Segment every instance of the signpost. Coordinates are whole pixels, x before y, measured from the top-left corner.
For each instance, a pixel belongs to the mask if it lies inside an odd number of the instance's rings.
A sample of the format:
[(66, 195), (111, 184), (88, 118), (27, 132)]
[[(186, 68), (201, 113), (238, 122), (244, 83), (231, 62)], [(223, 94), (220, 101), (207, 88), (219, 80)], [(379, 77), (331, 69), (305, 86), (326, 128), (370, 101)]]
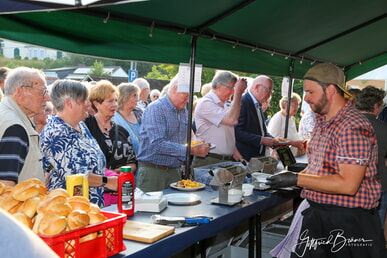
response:
[(138, 76), (138, 71), (136, 70), (129, 70), (128, 75), (129, 73), (128, 80), (129, 82), (133, 82)]
[(129, 82), (133, 82), (138, 76), (138, 71), (136, 70), (137, 64), (137, 62), (135, 61), (131, 61), (130, 64), (130, 70), (128, 72), (128, 80)]

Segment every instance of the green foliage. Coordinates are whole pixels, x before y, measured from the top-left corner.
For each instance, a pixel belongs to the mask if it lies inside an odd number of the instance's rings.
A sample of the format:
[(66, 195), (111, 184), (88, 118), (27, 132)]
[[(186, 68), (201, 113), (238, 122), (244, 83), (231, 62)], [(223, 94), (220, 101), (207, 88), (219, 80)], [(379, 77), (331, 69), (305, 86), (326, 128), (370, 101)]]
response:
[(91, 75), (96, 75), (101, 76), (110, 75), (109, 73), (104, 71), (104, 64), (102, 62), (96, 61), (95, 61), (89, 73)]
[(156, 65), (152, 66), (152, 71), (148, 73), (145, 77), (147, 79), (151, 79), (168, 80), (168, 81), (172, 79), (178, 72), (178, 67), (177, 65), (165, 64), (159, 64), (161, 65)]

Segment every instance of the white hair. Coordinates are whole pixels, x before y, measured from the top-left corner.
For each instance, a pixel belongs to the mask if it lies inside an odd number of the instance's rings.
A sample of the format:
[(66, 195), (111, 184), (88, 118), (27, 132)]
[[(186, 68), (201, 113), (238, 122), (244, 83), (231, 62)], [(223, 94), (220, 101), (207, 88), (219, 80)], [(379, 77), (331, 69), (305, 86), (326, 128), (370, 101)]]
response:
[(138, 78), (136, 79), (132, 82), (132, 83), (138, 86), (140, 89), (141, 90), (146, 89), (144, 88), (150, 89), (150, 85), (148, 81), (146, 79), (142, 78)]

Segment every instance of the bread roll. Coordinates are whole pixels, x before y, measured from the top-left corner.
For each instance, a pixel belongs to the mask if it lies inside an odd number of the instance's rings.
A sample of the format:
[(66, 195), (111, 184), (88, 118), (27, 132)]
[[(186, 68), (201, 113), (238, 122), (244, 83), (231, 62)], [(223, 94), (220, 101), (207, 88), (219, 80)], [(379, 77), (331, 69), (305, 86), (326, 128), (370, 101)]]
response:
[[(19, 208), (22, 202), (17, 200), (12, 196), (12, 192), (7, 192), (3, 194), (5, 196), (2, 204), (2, 208), (7, 211), (11, 213), (10, 210), (11, 210), (16, 207)], [(13, 213), (15, 213), (14, 211)]]
[(52, 197), (42, 202), (38, 205), (37, 211), (38, 213), (42, 213), (55, 212), (63, 216), (66, 216), (71, 212), (72, 208), (68, 201), (66, 197), (59, 195)]
[(38, 213), (34, 218), (33, 216), (32, 222), (33, 220), (33, 224), (32, 231), (37, 234), (38, 232), (38, 227), (41, 221), (44, 216), (44, 214), (42, 213)]
[(89, 212), (88, 214), (90, 219), (89, 224), (91, 225), (99, 223), (104, 221), (108, 219), (103, 215), (104, 214), (98, 213)]
[(65, 252), (63, 257), (66, 258), (71, 258), (76, 257), (75, 251), (73, 252)]
[(39, 191), (40, 189), (40, 194), (46, 194), (47, 192), (47, 190), (43, 182), (36, 178), (30, 178), (32, 179), (27, 179), (32, 183), (34, 183), (37, 187), (38, 185)]
[(109, 230), (107, 230), (106, 233), (106, 248), (108, 251), (112, 251), (114, 248), (114, 237), (113, 233)]
[(81, 243), (92, 240), (96, 238), (97, 238), (97, 232), (94, 232), (90, 233), (86, 235), (81, 237), (79, 242)]
[(19, 213), (14, 213), (13, 216), (14, 218), (26, 226), (30, 229), (32, 229), (33, 225), (32, 220), (27, 216), (23, 213), (17, 212)]
[(4, 193), (9, 192), (10, 192), (14, 189), (12, 188), (14, 187), (6, 185), (5, 188)]
[(72, 207), (73, 210), (82, 210), (86, 212), (88, 212), (90, 209), (90, 202), (86, 197), (82, 196), (73, 196), (68, 199), (69, 202)]
[(0, 182), (0, 195), (2, 195), (4, 193), (5, 189), (5, 184), (2, 182)]
[(82, 210), (73, 210), (68, 216), (67, 215), (68, 225), (71, 230), (84, 227), (88, 225), (89, 225), (90, 218), (86, 212)]
[(52, 190), (48, 193), (48, 196), (53, 197), (59, 195), (67, 197), (70, 197), (69, 193), (67, 192), (68, 191), (62, 188), (57, 188)]
[(38, 196), (40, 192), (40, 188), (38, 184), (33, 180), (26, 180), (16, 184), (12, 191), (12, 195), (16, 200), (24, 202), (25, 200)]
[(65, 242), (65, 256), (63, 257), (67, 257), (66, 254), (66, 253), (70, 254), (70, 255), (67, 256), (69, 257), (75, 257), (75, 254), (71, 256), (71, 254), (72, 253), (75, 251), (75, 245), (76, 243), (74, 239), (72, 239)]
[(39, 197), (35, 197), (30, 199), (29, 199), (25, 201), (21, 207), (21, 210), (19, 210), (30, 218), (34, 217), (37, 211), (37, 208), (41, 200)]
[(89, 212), (96, 213), (100, 213), (100, 209), (99, 206), (93, 203), (90, 203), (90, 208)]
[(62, 233), (65, 229), (67, 225), (67, 222), (66, 217), (59, 214), (55, 212), (49, 212), (45, 214), (44, 214), (38, 226), (38, 234), (49, 236), (56, 235)]

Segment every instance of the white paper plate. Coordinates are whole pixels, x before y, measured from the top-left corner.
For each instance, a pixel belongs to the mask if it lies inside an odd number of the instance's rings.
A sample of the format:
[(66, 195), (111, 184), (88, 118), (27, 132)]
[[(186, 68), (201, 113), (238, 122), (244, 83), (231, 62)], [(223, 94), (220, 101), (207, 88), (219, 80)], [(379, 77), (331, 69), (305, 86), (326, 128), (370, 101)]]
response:
[(271, 176), (272, 176), (272, 174), (262, 173), (258, 173), (256, 172), (252, 174), (253, 180), (255, 179), (257, 182), (262, 183), (267, 183), (267, 178)]
[(168, 194), (163, 196), (167, 198), (169, 204), (180, 205), (194, 205), (200, 203), (200, 196), (197, 195), (192, 193), (172, 193), (174, 194)]
[(177, 185), (177, 182), (173, 182), (175, 183), (171, 183), (170, 186), (172, 188), (177, 190), (189, 192), (194, 191), (200, 190), (205, 188), (206, 186), (206, 185), (202, 183), (202, 185), (198, 187), (190, 188), (184, 188), (175, 186)]
[[(210, 149), (212, 149), (216, 148), (216, 145), (214, 143), (210, 143)], [(199, 143), (201, 144), (197, 144), (194, 146), (199, 146), (205, 144), (209, 144), (207, 143)]]

